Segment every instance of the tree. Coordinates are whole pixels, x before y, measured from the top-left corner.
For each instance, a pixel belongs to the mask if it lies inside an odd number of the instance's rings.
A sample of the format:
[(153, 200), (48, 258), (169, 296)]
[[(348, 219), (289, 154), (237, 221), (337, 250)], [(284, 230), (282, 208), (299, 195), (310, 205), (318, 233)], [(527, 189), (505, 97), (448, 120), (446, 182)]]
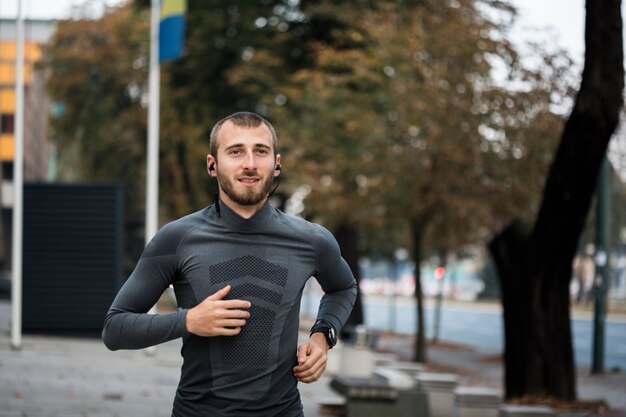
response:
[[(353, 24), (354, 14), (346, 12), (346, 8), (355, 6), (324, 1), (309, 1), (302, 4), (300, 20), (289, 22), (294, 28), (282, 35), (290, 53), (282, 55), (276, 54), (276, 45), (268, 45), (263, 49), (256, 49), (253, 57), (231, 73), (232, 82), (266, 92), (261, 105), (272, 117), (281, 135), (281, 150), (284, 154), (283, 186), (293, 191), (305, 183), (314, 195), (325, 196), (319, 199), (307, 199), (305, 216), (318, 220), (334, 232), (344, 257), (351, 268), (358, 282), (361, 238), (358, 232), (361, 226), (373, 217), (371, 196), (375, 195), (361, 182), (365, 178), (361, 173), (362, 164), (356, 163), (351, 166), (346, 160), (372, 160), (372, 148), (368, 138), (374, 137), (367, 124), (358, 124), (360, 118), (372, 116), (368, 106), (359, 108), (353, 105), (344, 105), (350, 101), (371, 102), (371, 97), (366, 74), (355, 78), (350, 70), (353, 61), (364, 44)], [(364, 323), (359, 294), (347, 325), (355, 325)], [(318, 179), (311, 181), (314, 174)]]
[[(560, 118), (549, 105), (557, 98), (567, 97), (568, 85), (559, 81), (567, 72), (568, 59), (559, 52), (541, 51), (551, 71), (543, 72), (524, 68), (518, 60), (516, 51), (506, 39), (507, 23), (488, 19), (477, 1), (462, 1), (450, 6), (426, 1), (422, 7), (412, 7), (399, 3), (393, 16), (375, 15), (373, 24), (379, 60), (385, 66), (387, 103), (383, 136), (390, 143), (376, 159), (387, 168), (380, 172), (385, 189), (386, 215), (394, 219), (402, 218), (408, 226), (415, 269), (418, 326), (414, 360), (426, 361), (426, 352), (419, 262), (431, 254), (457, 252), (469, 244), (486, 240), (486, 231), (495, 229), (511, 212), (526, 216), (537, 199), (529, 198), (531, 189), (539, 189), (547, 161), (545, 157), (552, 150), (557, 136), (556, 123)], [(499, 56), (510, 77), (519, 79), (526, 87), (518, 90), (505, 87), (494, 79), (494, 55)], [(462, 33), (466, 42), (460, 44), (448, 33)], [(504, 8), (501, 13), (513, 13), (512, 9)], [(407, 59), (407, 50), (412, 52), (411, 60)], [(521, 174), (512, 181), (514, 174)]]
[(143, 246), (143, 210), (145, 150), (146, 110), (142, 104), (146, 94), (148, 38), (148, 17), (134, 12), (129, 6), (110, 8), (99, 20), (83, 18), (58, 22), (56, 31), (44, 49), (41, 67), (48, 77), (46, 87), (51, 98), (62, 111), (52, 116), (51, 135), (59, 154), (59, 178), (64, 181), (86, 180), (91, 181), (124, 181), (125, 201), (125, 228), (127, 239), (126, 269), (131, 268)]
[[(400, 246), (411, 247), (416, 267), (418, 318), (416, 360), (425, 361), (425, 337), (419, 264), (428, 254), (457, 250), (469, 242), (486, 239), (487, 234), (513, 213), (526, 213), (533, 207), (530, 190), (539, 189), (543, 170), (548, 161), (543, 155), (552, 150), (557, 116), (547, 105), (564, 70), (564, 63), (554, 63), (551, 78), (542, 73), (521, 69), (514, 50), (503, 35), (507, 26), (488, 20), (479, 10), (475, 1), (468, 0), (448, 5), (437, 2), (360, 2), (351, 4), (349, 14), (341, 3), (321, 1), (302, 9), (307, 20), (332, 15), (339, 21), (325, 37), (309, 39), (304, 48), (310, 58), (290, 76), (284, 79), (269, 78), (286, 98), (282, 105), (273, 105), (274, 96), (268, 95), (264, 101), (286, 134), (291, 157), (297, 156), (297, 171), (290, 178), (298, 184), (307, 184), (311, 191), (306, 200), (307, 211), (330, 225), (354, 228), (372, 240), (365, 247)], [(491, 69), (494, 56), (501, 56), (507, 66), (521, 77), (527, 87), (522, 91), (510, 91), (493, 82)], [(256, 78), (265, 54), (258, 50), (255, 58), (233, 73), (244, 83)], [(385, 233), (399, 224), (408, 225), (408, 233)], [(465, 40), (461, 45), (452, 34), (462, 33)], [(511, 174), (518, 171), (522, 174), (517, 178)]]
[[(148, 88), (147, 84), (149, 43), (149, 1), (143, 0), (108, 9), (100, 19), (80, 18), (59, 22), (55, 33), (46, 48), (42, 67), (48, 76), (47, 88), (51, 97), (64, 111), (52, 121), (53, 137), (59, 149), (60, 180), (122, 180), (125, 186), (126, 206), (125, 216), (127, 236), (126, 267), (131, 269), (143, 246), (146, 133)], [(244, 59), (248, 50), (253, 49), (258, 43), (269, 42), (278, 30), (273, 26), (263, 28), (254, 23), (262, 16), (273, 17), (274, 7), (282, 1), (267, 1), (260, 4), (217, 0), (213, 1), (190, 1), (185, 51), (181, 60), (161, 65), (160, 224), (211, 203), (216, 186), (206, 175), (206, 160), (209, 132), (215, 121), (237, 110), (255, 108), (258, 94), (227, 82), (230, 69)]]
[(493, 239), (489, 247), (496, 264), (501, 283), (505, 330), (505, 381), (507, 398), (533, 394), (548, 395), (567, 400), (576, 400), (576, 373), (573, 354), (569, 310), (570, 306), (569, 285), (572, 273), (572, 263), (591, 203), (600, 167), (618, 120), (624, 82), (622, 24), (619, 0), (609, 0), (601, 2), (591, 1), (586, 2), (585, 62), (580, 89), (570, 116), (566, 123), (557, 152), (551, 165), (540, 208), (533, 226), (527, 230), (520, 221), (512, 223)]

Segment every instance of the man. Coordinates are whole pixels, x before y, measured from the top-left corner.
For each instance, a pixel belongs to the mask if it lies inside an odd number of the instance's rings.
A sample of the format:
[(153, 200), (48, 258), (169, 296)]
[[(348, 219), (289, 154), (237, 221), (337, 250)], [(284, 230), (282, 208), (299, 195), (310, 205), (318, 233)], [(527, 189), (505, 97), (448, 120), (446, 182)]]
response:
[[(184, 339), (181, 353), (184, 359), (172, 413), (176, 417), (207, 416), (267, 417), (274, 416), (294, 417), (303, 415), (296, 382), (310, 383), (319, 379), (326, 368), (326, 354), (336, 341), (335, 336), (347, 319), (356, 297), (356, 283), (331, 234), (321, 226), (284, 214), (269, 204), (268, 197), (273, 180), (281, 171), (281, 157), (276, 152), (276, 135), (270, 123), (256, 114), (242, 112), (231, 115), (217, 123), (211, 133), (207, 167), (210, 175), (217, 178), (220, 198), (215, 204), (164, 226), (145, 249), (135, 269), (116, 297), (105, 319), (103, 339), (109, 349), (140, 349), (180, 337)], [(325, 293), (321, 301), (316, 323), (307, 342), (297, 347), (300, 302), (304, 285), (310, 276), (315, 276)], [(152, 315), (146, 314), (169, 285), (173, 285), (179, 307), (178, 312)]]

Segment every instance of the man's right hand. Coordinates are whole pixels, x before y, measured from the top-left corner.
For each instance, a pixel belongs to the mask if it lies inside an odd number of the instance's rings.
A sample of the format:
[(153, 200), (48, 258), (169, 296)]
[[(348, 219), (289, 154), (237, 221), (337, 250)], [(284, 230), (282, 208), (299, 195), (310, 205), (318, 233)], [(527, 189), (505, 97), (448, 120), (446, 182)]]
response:
[(231, 289), (231, 285), (227, 286), (208, 297), (198, 305), (188, 310), (185, 323), (189, 333), (199, 336), (233, 336), (239, 334), (251, 314), (247, 311), (251, 306), (251, 302), (243, 300), (223, 300)]

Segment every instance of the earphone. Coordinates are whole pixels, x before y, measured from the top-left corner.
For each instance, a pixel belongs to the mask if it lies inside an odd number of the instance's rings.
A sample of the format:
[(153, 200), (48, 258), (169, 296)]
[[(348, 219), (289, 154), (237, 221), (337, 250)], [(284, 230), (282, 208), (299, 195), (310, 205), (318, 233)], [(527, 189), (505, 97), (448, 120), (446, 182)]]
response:
[(279, 174), (282, 170), (282, 168), (281, 164), (277, 164), (275, 168), (276, 171), (279, 171)]

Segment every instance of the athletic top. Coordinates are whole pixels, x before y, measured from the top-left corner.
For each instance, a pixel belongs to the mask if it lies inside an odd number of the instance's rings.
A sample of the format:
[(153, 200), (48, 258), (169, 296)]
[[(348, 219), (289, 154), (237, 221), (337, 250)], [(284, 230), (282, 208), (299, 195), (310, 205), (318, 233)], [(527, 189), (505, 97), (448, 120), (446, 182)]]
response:
[[(304, 285), (311, 276), (315, 277), (325, 292), (320, 303), (317, 319), (327, 321), (339, 332), (347, 319), (356, 297), (356, 282), (333, 236), (322, 226), (283, 213), (266, 202), (259, 212), (245, 220), (221, 201), (202, 210), (172, 222), (162, 228), (146, 247), (133, 272), (117, 295), (105, 319), (102, 337), (108, 349), (140, 349), (181, 337), (183, 362), (180, 381), (174, 401), (172, 416), (181, 417), (203, 416), (237, 417), (302, 416), (302, 407), (293, 370), (297, 363), (300, 302)], [(186, 311), (228, 284), (232, 286), (227, 298), (251, 301), (250, 318), (237, 336), (200, 337), (187, 332), (185, 324)], [(146, 314), (169, 285), (173, 286), (179, 308), (176, 312), (164, 314)]]

